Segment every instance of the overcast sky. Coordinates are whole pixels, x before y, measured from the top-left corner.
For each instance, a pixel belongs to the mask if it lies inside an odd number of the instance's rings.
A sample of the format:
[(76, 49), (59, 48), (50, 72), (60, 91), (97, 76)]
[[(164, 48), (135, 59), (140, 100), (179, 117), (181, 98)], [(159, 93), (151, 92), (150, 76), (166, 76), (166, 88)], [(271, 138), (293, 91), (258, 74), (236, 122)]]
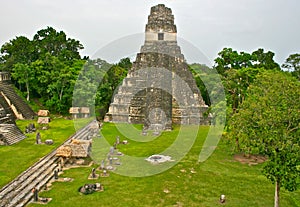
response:
[(218, 53), (225, 47), (230, 47), (239, 51), (251, 52), (261, 47), (275, 52), (275, 60), (281, 64), (292, 53), (300, 53), (300, 0), (159, 0), (44, 0), (0, 0), (1, 5), (0, 10), (1, 14), (0, 25), (0, 41), (1, 45), (17, 36), (23, 35), (31, 39), (38, 30), (51, 26), (58, 30), (62, 30), (70, 37), (78, 40), (86, 47), (80, 54), (92, 57), (97, 50), (114, 41), (125, 36), (144, 32), (151, 6), (162, 3), (171, 8), (174, 14), (178, 32), (178, 36), (189, 42), (203, 52), (212, 64)]

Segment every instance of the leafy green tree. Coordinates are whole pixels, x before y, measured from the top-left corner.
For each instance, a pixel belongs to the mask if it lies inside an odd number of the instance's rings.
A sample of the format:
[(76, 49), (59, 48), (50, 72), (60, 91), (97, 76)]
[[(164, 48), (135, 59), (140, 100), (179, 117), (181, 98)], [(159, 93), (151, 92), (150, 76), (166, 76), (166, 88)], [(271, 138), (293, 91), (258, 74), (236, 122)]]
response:
[[(64, 113), (68, 110), (71, 105), (72, 101), (72, 97), (74, 85), (79, 73), (81, 70), (85, 61), (83, 60), (78, 60), (74, 62), (72, 66), (70, 66), (61, 61), (55, 56), (48, 55), (45, 61), (40, 61), (36, 63), (37, 74), (37, 78), (39, 83), (37, 86), (37, 90), (41, 96), (41, 100), (45, 103), (46, 107), (50, 109), (60, 113)], [(47, 68), (49, 70), (44, 70)]]
[(107, 72), (106, 77), (105, 75), (104, 79), (109, 85), (111, 91), (114, 92), (122, 81), (126, 76), (128, 71), (126, 68), (123, 68), (118, 65), (113, 65)]
[(20, 36), (13, 39), (6, 43), (1, 47), (1, 62), (3, 63), (2, 70), (5, 70), (10, 72), (13, 71), (14, 65), (19, 63), (20, 64), (29, 64), (34, 61), (35, 57), (34, 51), (34, 47), (33, 42), (26, 37), (22, 36)]
[(282, 67), (287, 69), (291, 71), (292, 75), (295, 76), (300, 82), (300, 54), (296, 53), (297, 54), (292, 54), (287, 58), (285, 62), (282, 66)]
[(78, 51), (84, 48), (82, 44), (77, 40), (69, 38), (67, 38), (66, 34), (62, 31), (57, 32), (54, 28), (50, 27), (46, 27), (48, 28), (40, 30), (34, 35), (33, 40), (33, 42), (35, 46), (35, 51), (39, 59), (43, 59), (46, 58), (46, 55), (49, 54), (56, 57), (61, 61), (65, 63), (72, 63), (73, 60), (81, 59), (81, 57)]
[(259, 49), (255, 51), (252, 53), (252, 57), (253, 67), (256, 68), (262, 68), (269, 69), (274, 70), (272, 69), (280, 70), (280, 68), (279, 64), (274, 61), (274, 59), (275, 53), (271, 52), (272, 51), (264, 52), (264, 49), (260, 48)]
[(203, 81), (205, 81), (207, 84), (211, 81), (208, 79), (212, 78), (211, 70), (208, 66), (199, 64), (191, 64), (193, 65), (189, 65), (189, 68), (192, 73), (198, 87), (201, 93), (201, 95), (204, 101), (207, 105), (211, 105), (209, 93)]
[(226, 103), (224, 95), (225, 95), (224, 90), (221, 79), (219, 74), (212, 69), (205, 65), (199, 64), (193, 64), (189, 66), (189, 70), (190, 69), (195, 79), (197, 85), (201, 93), (202, 98), (209, 107), (207, 111), (205, 111), (204, 116), (212, 116), (211, 123), (215, 125), (222, 125), (226, 123)]
[[(97, 93), (99, 87), (100, 87), (104, 80), (103, 79), (106, 73), (112, 65), (101, 59), (97, 59), (95, 60), (88, 60), (84, 65), (75, 84), (75, 86), (73, 94), (73, 106), (85, 107), (86, 106), (92, 107), (96, 105), (98, 106), (102, 105), (102, 102), (97, 99), (96, 98)], [(106, 93), (102, 96), (106, 97), (110, 94)]]
[(265, 52), (264, 49), (260, 48), (251, 54), (244, 52), (238, 52), (234, 50), (231, 48), (224, 48), (223, 50), (218, 53), (218, 57), (215, 59), (215, 63), (214, 67), (218, 72), (220, 75), (224, 75), (226, 70), (232, 69), (251, 68), (255, 68), (276, 69), (280, 69), (280, 67), (273, 59), (275, 54), (271, 51)]
[(132, 66), (132, 62), (131, 64), (130, 58), (126, 57), (128, 58), (122, 58), (117, 64), (118, 66), (126, 70), (127, 72)]
[(279, 207), (279, 200), (280, 188), (283, 187), (290, 191), (296, 190), (299, 184), (300, 168), (300, 101), (300, 83), (288, 74), (283, 72), (275, 72), (268, 71), (259, 75), (256, 80), (249, 88), (247, 97), (240, 107), (238, 113), (234, 114), (230, 122), (228, 135), (234, 144), (239, 144), (235, 149), (248, 154), (259, 154), (267, 156), (267, 160), (264, 165), (263, 170), (264, 175), (275, 184), (275, 207)]
[(242, 68), (238, 70), (236, 69), (230, 69), (226, 71), (222, 77), (223, 86), (224, 86), (226, 94), (227, 104), (232, 110), (228, 117), (229, 117), (234, 113), (235, 113), (239, 106), (245, 99), (247, 95), (247, 90), (249, 86), (255, 79), (257, 75), (258, 74), (265, 70), (261, 68)]
[(27, 96), (26, 98), (28, 102), (30, 99), (30, 92), (31, 88), (30, 86), (33, 81), (34, 81), (35, 77), (35, 71), (33, 70), (31, 65), (20, 63), (18, 63), (14, 65), (13, 71), (11, 74), (14, 79), (18, 80), (18, 83), (21, 84), (25, 84), (26, 88), (26, 92)]
[(252, 57), (250, 54), (243, 52), (241, 52), (239, 53), (231, 48), (224, 48), (223, 50), (218, 53), (219, 58), (218, 56), (215, 60), (215, 66), (214, 66), (218, 73), (222, 75), (224, 74), (226, 70), (233, 69), (240, 69), (244, 67), (252, 67)]

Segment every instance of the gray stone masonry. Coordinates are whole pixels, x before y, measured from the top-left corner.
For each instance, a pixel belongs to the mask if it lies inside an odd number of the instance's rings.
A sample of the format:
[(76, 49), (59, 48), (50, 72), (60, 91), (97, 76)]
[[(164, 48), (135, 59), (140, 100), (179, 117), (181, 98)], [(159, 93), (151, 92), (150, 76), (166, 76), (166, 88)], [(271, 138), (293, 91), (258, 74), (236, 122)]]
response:
[(117, 90), (105, 118), (105, 121), (118, 123), (119, 122), (144, 124), (144, 130), (172, 130), (172, 123), (181, 124), (208, 124), (203, 116), (203, 112), (208, 109), (201, 96), (200, 92), (184, 58), (180, 48), (177, 44), (177, 31), (171, 9), (166, 7), (162, 3), (151, 8), (151, 12), (148, 18), (145, 34), (145, 42), (137, 56), (135, 61), (127, 76)]

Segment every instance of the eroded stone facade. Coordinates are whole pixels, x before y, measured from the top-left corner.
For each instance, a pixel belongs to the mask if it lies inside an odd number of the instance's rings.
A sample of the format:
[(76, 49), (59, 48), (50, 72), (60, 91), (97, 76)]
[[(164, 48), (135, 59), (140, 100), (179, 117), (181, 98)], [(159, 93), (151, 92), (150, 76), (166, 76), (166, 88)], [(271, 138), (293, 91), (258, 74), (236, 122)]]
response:
[(162, 3), (151, 8), (151, 12), (148, 18), (145, 34), (145, 42), (137, 56), (135, 61), (127, 76), (123, 81), (115, 95), (109, 108), (109, 112), (106, 114), (105, 121), (110, 122), (119, 122), (144, 124), (144, 129), (159, 130), (170, 130), (173, 123), (180, 124), (205, 124), (207, 123), (202, 114), (207, 108), (201, 96), (200, 92), (177, 43), (177, 30), (174, 21), (174, 17), (170, 8), (165, 7)]

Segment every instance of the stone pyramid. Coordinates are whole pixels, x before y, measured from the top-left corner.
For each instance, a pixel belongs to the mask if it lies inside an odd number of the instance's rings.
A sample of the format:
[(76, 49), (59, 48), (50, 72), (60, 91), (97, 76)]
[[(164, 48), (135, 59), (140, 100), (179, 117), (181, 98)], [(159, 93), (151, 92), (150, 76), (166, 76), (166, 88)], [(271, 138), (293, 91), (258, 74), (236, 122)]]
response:
[(20, 141), (26, 137), (16, 125), (15, 122), (16, 119), (30, 119), (34, 118), (35, 114), (33, 111), (21, 97), (17, 95), (12, 85), (10, 75), (8, 72), (0, 72), (0, 145), (11, 145)]
[(170, 8), (165, 7), (162, 3), (151, 8), (151, 12), (149, 16), (145, 31), (145, 42), (137, 56), (135, 62), (115, 94), (110, 105), (109, 110), (105, 117), (106, 122), (143, 124), (145, 130), (172, 130), (172, 124), (206, 124), (209, 122), (202, 116), (208, 107), (204, 102), (192, 74), (189, 69), (180, 48), (177, 43), (177, 29), (174, 23), (174, 17)]

